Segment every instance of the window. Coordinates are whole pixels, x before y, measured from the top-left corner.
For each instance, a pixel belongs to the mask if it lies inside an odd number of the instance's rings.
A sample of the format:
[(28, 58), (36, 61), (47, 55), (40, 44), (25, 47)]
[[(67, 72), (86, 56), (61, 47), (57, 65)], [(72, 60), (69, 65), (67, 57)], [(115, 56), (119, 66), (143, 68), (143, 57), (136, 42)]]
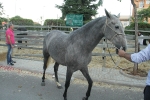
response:
[(139, 3), (139, 8), (143, 8), (144, 4), (144, 2), (142, 1), (140, 2)]
[(146, 4), (150, 4), (150, 0), (146, 0)]

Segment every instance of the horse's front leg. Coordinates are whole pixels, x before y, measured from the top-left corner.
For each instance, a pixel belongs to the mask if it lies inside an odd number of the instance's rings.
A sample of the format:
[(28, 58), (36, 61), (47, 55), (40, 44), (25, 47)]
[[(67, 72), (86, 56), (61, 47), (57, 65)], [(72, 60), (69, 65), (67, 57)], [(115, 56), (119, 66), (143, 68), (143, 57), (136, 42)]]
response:
[(58, 72), (59, 63), (56, 62), (54, 66), (55, 78), (56, 83), (58, 88), (61, 89), (62, 87), (60, 83), (59, 84), (58, 76), (57, 72)]
[(65, 86), (65, 90), (63, 95), (64, 99), (65, 100), (67, 100), (67, 92), (69, 85), (70, 87), (70, 82), (73, 72), (67, 67), (66, 79)]
[(86, 97), (82, 97), (84, 98), (81, 100), (88, 100), (88, 99), (90, 95), (91, 90), (93, 82), (89, 74), (88, 69), (89, 68), (85, 67), (84, 68), (80, 70), (84, 76), (87, 80), (89, 85), (88, 84), (88, 89), (86, 93)]

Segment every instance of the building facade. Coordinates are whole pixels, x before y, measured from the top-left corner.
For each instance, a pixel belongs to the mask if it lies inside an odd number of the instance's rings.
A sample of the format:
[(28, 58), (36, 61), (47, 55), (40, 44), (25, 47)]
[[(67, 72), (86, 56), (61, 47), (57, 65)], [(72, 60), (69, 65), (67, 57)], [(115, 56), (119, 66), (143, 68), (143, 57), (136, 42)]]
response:
[[(150, 5), (150, 0), (134, 0), (135, 3), (137, 8), (137, 11), (139, 11), (143, 9), (147, 9)], [(150, 23), (150, 18), (148, 18), (148, 23)], [(134, 12), (133, 10), (132, 16), (134, 16)]]
[(130, 24), (130, 16), (120, 16), (120, 18), (119, 18), (124, 28)]
[(137, 10), (139, 10), (143, 9), (148, 8), (150, 4), (150, 0), (134, 0), (135, 3), (137, 7)]

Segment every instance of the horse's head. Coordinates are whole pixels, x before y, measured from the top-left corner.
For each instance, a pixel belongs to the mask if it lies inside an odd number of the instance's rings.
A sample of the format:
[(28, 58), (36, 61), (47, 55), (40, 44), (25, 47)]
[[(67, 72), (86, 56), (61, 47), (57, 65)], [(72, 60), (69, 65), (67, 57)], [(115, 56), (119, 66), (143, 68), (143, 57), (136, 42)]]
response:
[(110, 41), (119, 49), (121, 48), (119, 47), (123, 47), (124, 50), (126, 50), (127, 46), (126, 38), (123, 27), (119, 19), (120, 15), (120, 13), (118, 16), (112, 15), (105, 9), (106, 17), (106, 21), (104, 27), (104, 32), (103, 32), (105, 37)]

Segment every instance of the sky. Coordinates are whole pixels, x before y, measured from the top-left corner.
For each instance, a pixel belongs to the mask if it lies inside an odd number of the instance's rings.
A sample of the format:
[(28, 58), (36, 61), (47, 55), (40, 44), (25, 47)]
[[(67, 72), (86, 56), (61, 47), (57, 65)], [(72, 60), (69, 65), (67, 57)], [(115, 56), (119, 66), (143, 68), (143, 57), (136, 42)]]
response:
[[(45, 19), (56, 19), (61, 17), (62, 15), (61, 11), (55, 7), (56, 3), (58, 5), (62, 5), (64, 0), (0, 0), (0, 1), (2, 4), (4, 9), (5, 15), (2, 16), (4, 17), (9, 18), (13, 17), (17, 15), (21, 16), (23, 18), (31, 19), (36, 22), (41, 22), (41, 18), (42, 16), (43, 20)], [(131, 0), (122, 0), (122, 2), (120, 2), (117, 0), (103, 0), (103, 4), (102, 8), (101, 5), (98, 10), (97, 9), (98, 13), (95, 17), (104, 16), (105, 14), (104, 9), (106, 9), (113, 14), (118, 15), (120, 13), (121, 16), (129, 16), (131, 14), (132, 8), (131, 4)], [(97, 0), (98, 1), (94, 3), (96, 3), (99, 1)]]

